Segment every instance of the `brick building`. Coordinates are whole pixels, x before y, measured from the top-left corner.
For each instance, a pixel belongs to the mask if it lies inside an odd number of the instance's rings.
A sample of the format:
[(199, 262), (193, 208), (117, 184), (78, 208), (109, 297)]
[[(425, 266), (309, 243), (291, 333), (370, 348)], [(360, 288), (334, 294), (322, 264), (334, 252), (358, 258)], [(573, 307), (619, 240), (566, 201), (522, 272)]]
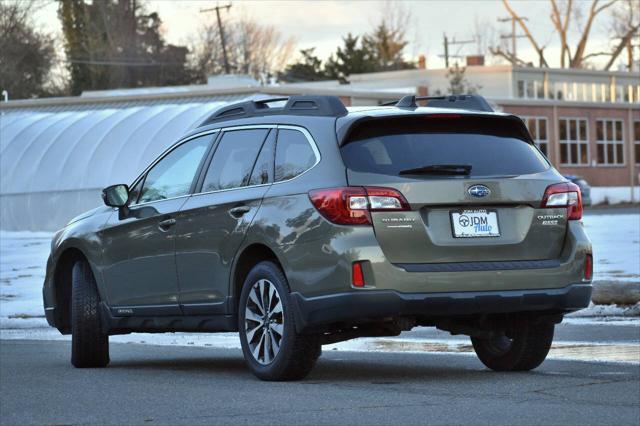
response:
[[(583, 176), (594, 187), (594, 202), (639, 199), (638, 188), (631, 190), (640, 183), (640, 73), (514, 67), (509, 65), (489, 66), (478, 65), (466, 67), (465, 77), (469, 86), (473, 87), (499, 110), (518, 115), (524, 119), (536, 141), (552, 162), (562, 173)], [(349, 77), (350, 85), (341, 85), (336, 81), (288, 85), (303, 91), (311, 88), (328, 90), (348, 87), (355, 92), (378, 93), (382, 98), (390, 91), (421, 94), (420, 95), (448, 93), (449, 81), (446, 69), (418, 69), (354, 75)], [(345, 101), (351, 105), (371, 105), (371, 98), (359, 98), (355, 95)]]

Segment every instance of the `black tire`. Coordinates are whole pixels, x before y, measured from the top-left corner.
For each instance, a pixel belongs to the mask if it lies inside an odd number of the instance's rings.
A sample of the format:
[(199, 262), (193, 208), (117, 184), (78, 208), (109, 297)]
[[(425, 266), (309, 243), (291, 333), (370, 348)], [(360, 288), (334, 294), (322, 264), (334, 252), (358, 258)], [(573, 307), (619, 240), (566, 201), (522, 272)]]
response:
[(537, 322), (533, 319), (525, 318), (516, 321), (509, 337), (503, 335), (489, 339), (471, 338), (474, 350), (482, 363), (489, 368), (495, 371), (527, 371), (538, 367), (545, 359), (550, 349), (554, 334), (554, 324)]
[[(245, 361), (250, 369), (259, 379), (267, 381), (285, 381), (302, 379), (312, 370), (321, 352), (321, 346), (317, 337), (312, 335), (303, 335), (296, 333), (295, 320), (288, 284), (285, 275), (277, 265), (268, 261), (263, 261), (254, 266), (245, 280), (240, 297), (238, 313), (238, 322), (240, 338)], [(283, 332), (280, 341), (279, 350), (268, 364), (259, 362), (253, 354), (248, 339), (245, 322), (246, 318), (247, 301), (254, 285), (262, 280), (266, 280), (276, 288), (277, 294), (282, 305), (281, 319)], [(256, 345), (254, 336), (251, 344)]]
[(94, 277), (88, 264), (84, 261), (77, 261), (74, 265), (72, 271), (71, 327), (72, 331), (72, 345), (71, 364), (78, 368), (99, 368), (107, 366), (109, 362), (109, 341), (108, 335), (102, 333), (99, 305), (100, 301)]

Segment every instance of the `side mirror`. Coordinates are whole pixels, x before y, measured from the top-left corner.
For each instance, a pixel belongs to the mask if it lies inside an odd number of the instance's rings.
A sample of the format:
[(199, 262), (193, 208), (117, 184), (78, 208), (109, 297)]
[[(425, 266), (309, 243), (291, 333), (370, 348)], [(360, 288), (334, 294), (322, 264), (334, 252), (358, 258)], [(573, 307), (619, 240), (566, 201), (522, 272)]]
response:
[(102, 193), (102, 197), (105, 204), (110, 207), (115, 207), (120, 208), (125, 207), (127, 203), (129, 198), (129, 189), (127, 185), (123, 184), (116, 184), (103, 189)]

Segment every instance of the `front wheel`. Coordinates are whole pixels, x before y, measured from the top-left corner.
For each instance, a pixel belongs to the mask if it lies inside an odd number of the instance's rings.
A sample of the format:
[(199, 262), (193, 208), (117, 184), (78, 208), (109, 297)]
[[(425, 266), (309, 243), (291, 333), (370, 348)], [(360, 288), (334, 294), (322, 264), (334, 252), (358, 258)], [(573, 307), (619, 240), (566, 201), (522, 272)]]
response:
[(84, 261), (77, 261), (74, 265), (72, 271), (71, 327), (72, 331), (72, 350), (71, 363), (78, 368), (94, 368), (105, 367), (109, 362), (109, 337), (102, 332), (99, 304), (100, 300), (95, 280), (88, 264)]
[(321, 346), (316, 336), (296, 334), (295, 321), (286, 278), (280, 268), (272, 262), (264, 261), (256, 265), (249, 273), (244, 283), (239, 303), (239, 327), (241, 344), (245, 359), (249, 367), (259, 379), (271, 381), (296, 380), (303, 378), (310, 372), (321, 352)]
[(550, 349), (554, 334), (554, 323), (537, 322), (533, 319), (523, 319), (516, 322), (508, 334), (502, 332), (490, 338), (471, 338), (474, 350), (482, 363), (489, 368), (496, 371), (527, 371), (538, 367), (545, 359)]

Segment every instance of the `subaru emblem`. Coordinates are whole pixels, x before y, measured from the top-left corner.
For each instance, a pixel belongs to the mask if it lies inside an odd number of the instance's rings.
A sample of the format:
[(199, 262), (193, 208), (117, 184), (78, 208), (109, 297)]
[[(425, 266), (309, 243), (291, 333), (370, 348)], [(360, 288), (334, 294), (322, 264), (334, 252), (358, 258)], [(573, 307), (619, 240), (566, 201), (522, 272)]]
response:
[(469, 186), (468, 192), (471, 196), (481, 198), (479, 197), (484, 197), (488, 196), (491, 192), (489, 188), (483, 185), (475, 185), (470, 187)]

